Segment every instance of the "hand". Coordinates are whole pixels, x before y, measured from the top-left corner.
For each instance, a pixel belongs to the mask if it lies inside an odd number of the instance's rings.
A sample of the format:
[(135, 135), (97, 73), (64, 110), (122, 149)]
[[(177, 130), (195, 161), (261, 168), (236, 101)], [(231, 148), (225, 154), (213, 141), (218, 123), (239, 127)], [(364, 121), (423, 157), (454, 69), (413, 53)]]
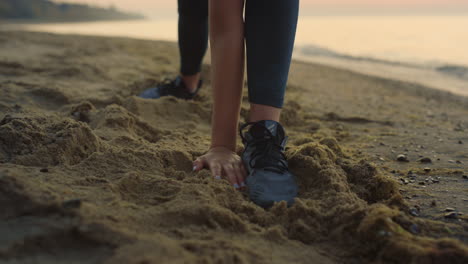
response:
[(221, 179), (221, 175), (227, 177), (228, 181), (232, 184), (234, 188), (238, 189), (246, 186), (244, 181), (247, 175), (242, 161), (240, 157), (234, 152), (227, 148), (223, 147), (213, 147), (205, 154), (201, 156), (194, 161), (194, 166), (193, 170), (198, 171), (204, 168), (210, 169), (212, 174), (215, 179)]

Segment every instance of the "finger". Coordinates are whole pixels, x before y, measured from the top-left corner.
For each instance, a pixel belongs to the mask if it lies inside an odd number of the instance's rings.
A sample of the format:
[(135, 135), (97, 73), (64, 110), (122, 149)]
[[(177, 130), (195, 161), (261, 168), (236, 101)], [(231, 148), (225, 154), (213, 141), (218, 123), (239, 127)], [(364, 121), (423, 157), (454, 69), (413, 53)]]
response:
[(243, 175), (242, 169), (240, 165), (237, 165), (233, 168), (235, 168), (235, 170), (237, 181), (239, 184), (240, 188), (244, 188), (245, 186), (244, 177), (244, 173)]
[(220, 165), (216, 163), (211, 163), (209, 167), (213, 177), (218, 180), (221, 180), (221, 177), (222, 169)]
[(228, 165), (223, 166), (224, 171), (229, 181), (232, 185), (234, 188), (238, 189), (240, 188), (240, 184), (237, 180), (236, 174), (235, 170), (231, 164), (226, 164)]
[(200, 157), (196, 159), (193, 163), (193, 171), (198, 171), (202, 169), (206, 166), (206, 163), (204, 157)]

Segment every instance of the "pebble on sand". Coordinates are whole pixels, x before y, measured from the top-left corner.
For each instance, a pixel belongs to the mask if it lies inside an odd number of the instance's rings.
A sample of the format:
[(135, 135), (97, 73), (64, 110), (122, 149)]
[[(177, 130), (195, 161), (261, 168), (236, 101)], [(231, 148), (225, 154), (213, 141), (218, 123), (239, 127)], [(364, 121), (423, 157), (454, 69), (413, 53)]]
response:
[(419, 234), (421, 230), (420, 229), (418, 225), (413, 223), (409, 228), (409, 231), (414, 234)]
[(420, 159), (419, 158), (419, 162), (424, 163), (432, 163), (432, 160), (428, 157), (424, 157)]
[(458, 218), (458, 214), (455, 212), (448, 212), (450, 213), (446, 213), (444, 216), (445, 218), (452, 219), (456, 219)]
[(397, 156), (397, 161), (404, 162), (409, 162), (409, 160), (406, 155), (402, 154), (401, 154)]
[(419, 216), (419, 210), (415, 208), (411, 208), (410, 210), (410, 214), (414, 216)]

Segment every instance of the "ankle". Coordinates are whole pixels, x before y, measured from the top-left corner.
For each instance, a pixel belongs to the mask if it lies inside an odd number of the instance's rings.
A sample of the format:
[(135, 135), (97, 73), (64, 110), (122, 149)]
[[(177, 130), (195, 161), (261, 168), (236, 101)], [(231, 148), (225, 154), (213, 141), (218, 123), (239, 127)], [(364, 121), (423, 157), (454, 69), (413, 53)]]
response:
[(181, 74), (182, 79), (186, 88), (189, 92), (193, 93), (197, 90), (200, 79), (200, 73), (196, 73), (198, 74), (190, 75), (183, 75)]
[(275, 107), (264, 105), (255, 104), (251, 103), (250, 108), (249, 122), (256, 122), (264, 120), (270, 120), (274, 121), (279, 122), (281, 111), (281, 109)]

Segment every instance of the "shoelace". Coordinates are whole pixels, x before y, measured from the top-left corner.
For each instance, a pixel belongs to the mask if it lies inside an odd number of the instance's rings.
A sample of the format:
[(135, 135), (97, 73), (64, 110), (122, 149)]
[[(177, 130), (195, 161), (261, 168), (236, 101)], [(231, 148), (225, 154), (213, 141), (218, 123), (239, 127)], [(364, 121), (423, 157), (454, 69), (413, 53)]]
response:
[[(286, 162), (286, 158), (283, 152), (283, 146), (274, 142), (272, 133), (265, 127), (266, 132), (267, 131), (268, 135), (261, 138), (254, 139), (247, 143), (246, 149), (251, 146), (255, 146), (253, 151), (249, 162), (249, 166), (253, 168), (260, 168), (271, 171), (281, 173), (288, 171), (288, 167)], [(242, 133), (242, 132), (247, 126), (255, 124), (254, 122), (249, 122), (240, 127), (240, 135), (243, 141), (246, 142), (246, 140)], [(274, 155), (278, 153), (280, 155)]]
[(170, 78), (165, 78), (161, 83), (160, 93), (163, 94), (169, 94), (169, 91), (174, 89), (176, 87), (175, 80), (169, 79)]

